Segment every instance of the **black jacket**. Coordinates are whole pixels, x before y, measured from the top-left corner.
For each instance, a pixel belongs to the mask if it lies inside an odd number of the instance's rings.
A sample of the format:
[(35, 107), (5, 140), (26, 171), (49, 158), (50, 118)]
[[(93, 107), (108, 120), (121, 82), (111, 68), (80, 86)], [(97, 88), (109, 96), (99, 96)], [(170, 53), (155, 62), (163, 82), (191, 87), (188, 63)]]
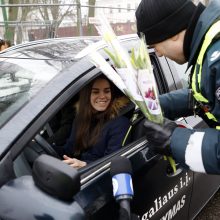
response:
[[(220, 135), (219, 131), (213, 128), (201, 129), (192, 129), (176, 128), (171, 138), (171, 148), (174, 158), (183, 166), (189, 168), (194, 171), (201, 172), (220, 174)], [(220, 123), (220, 91), (220, 66), (220, 39), (218, 39), (210, 45), (205, 55), (202, 68), (201, 85), (201, 92), (204, 97), (209, 100), (211, 108), (210, 112), (214, 115)], [(201, 14), (198, 19), (195, 26), (191, 31), (193, 33), (189, 50), (189, 60), (188, 65), (189, 67), (194, 65), (203, 42), (203, 39), (210, 26), (218, 19), (220, 19), (220, 0), (213, 0)], [(183, 90), (174, 92), (160, 97), (161, 101), (162, 109), (164, 109), (165, 115), (169, 118), (173, 119), (177, 117), (192, 115), (193, 111), (189, 104), (189, 92), (188, 88)]]

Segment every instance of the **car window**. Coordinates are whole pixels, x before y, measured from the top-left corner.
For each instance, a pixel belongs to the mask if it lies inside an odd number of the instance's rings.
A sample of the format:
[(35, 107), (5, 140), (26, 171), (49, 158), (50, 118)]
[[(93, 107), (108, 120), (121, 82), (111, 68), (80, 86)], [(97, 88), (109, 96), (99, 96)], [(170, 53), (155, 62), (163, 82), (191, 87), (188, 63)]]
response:
[[(75, 115), (75, 105), (79, 97), (79, 93), (73, 95), (69, 102), (64, 106), (53, 116), (48, 119), (35, 137), (29, 142), (24, 151), (24, 154), (28, 161), (31, 166), (36, 158), (41, 154), (44, 153), (52, 155), (56, 157), (61, 155), (62, 149), (71, 133), (72, 126)], [(135, 106), (131, 101), (125, 108), (121, 109), (120, 115), (122, 115), (129, 119), (131, 127), (128, 129), (128, 133), (126, 134), (122, 144), (122, 148), (125, 148), (140, 139), (144, 137), (144, 132), (143, 127), (144, 117), (141, 111), (135, 111)], [(166, 83), (163, 78), (159, 68), (156, 66), (158, 65), (156, 57), (151, 56), (153, 67), (154, 72), (158, 88), (160, 94), (166, 92)], [(137, 116), (133, 122), (132, 118), (135, 113)], [(123, 94), (121, 91), (117, 90), (119, 96)]]
[[(44, 125), (25, 147), (21, 156), (20, 156), (15, 160), (14, 165), (17, 176), (24, 175), (30, 169), (25, 168), (19, 169), (15, 167), (21, 167), (21, 162), (25, 164), (23, 167), (28, 167), (32, 168), (34, 161), (42, 154), (47, 154), (58, 158), (62, 160), (63, 152), (63, 148), (67, 141), (70, 136), (74, 119), (75, 118), (77, 102), (79, 98), (79, 93), (77, 93), (52, 117), (49, 121), (45, 121)], [(121, 109), (119, 115), (123, 115), (129, 119), (130, 119), (133, 113), (134, 109), (134, 105), (130, 102), (128, 105)], [(115, 88), (114, 92), (118, 98), (124, 95), (122, 92)]]
[[(29, 142), (24, 151), (24, 156), (27, 160), (31, 167), (35, 159), (40, 155), (44, 153), (63, 159), (61, 156), (62, 149), (70, 135), (76, 111), (76, 104), (79, 98), (79, 92), (72, 97), (68, 103), (64, 106), (48, 121), (46, 121), (44, 126), (40, 130), (36, 136)], [(128, 130), (128, 132), (125, 136), (121, 149), (131, 145), (134, 142), (138, 140), (144, 136), (143, 126), (144, 118), (143, 114), (139, 111), (135, 111), (135, 106), (131, 101), (120, 111), (120, 115), (122, 115), (130, 120), (130, 124), (131, 126)], [(160, 73), (155, 66), (154, 72), (157, 76), (156, 78), (157, 84), (161, 83)], [(117, 89), (117, 95), (120, 96), (125, 95)], [(133, 114), (137, 114), (136, 120), (132, 121)], [(159, 86), (160, 93), (164, 92), (162, 87)], [(154, 60), (153, 65), (156, 65)], [(111, 155), (107, 155), (108, 157)]]
[[(72, 124), (73, 120), (75, 116), (74, 104), (78, 98), (78, 93), (68, 98), (69, 102), (64, 105), (66, 106), (59, 106), (60, 109), (56, 109), (56, 115), (49, 115), (48, 120), (45, 120), (44, 126), (40, 129), (35, 137), (32, 137), (31, 141), (27, 144), (23, 153), (31, 167), (35, 159), (40, 155), (45, 153), (56, 157), (60, 153), (59, 151), (64, 145), (71, 132)], [(141, 141), (144, 135), (143, 127), (144, 117), (140, 110), (138, 114), (137, 120), (131, 122), (131, 126), (127, 135), (126, 133), (126, 139), (124, 144), (120, 150), (126, 150), (127, 147), (132, 147), (132, 143), (137, 141)], [(167, 92), (168, 87), (163, 75), (159, 67), (158, 58), (152, 53), (150, 57), (152, 61), (153, 69), (158, 87), (158, 90), (160, 94)], [(24, 95), (24, 100), (20, 106), (21, 106), (27, 102), (30, 95), (34, 95), (34, 92), (30, 92), (34, 83), (31, 82), (34, 80), (34, 73), (29, 68), (28, 73), (33, 77), (30, 79), (29, 88), (25, 91), (28, 95)], [(135, 107), (133, 103), (132, 103), (125, 108), (124, 108), (120, 115), (124, 115), (126, 117), (131, 121), (133, 115)], [(108, 155), (103, 158), (100, 158), (98, 163), (103, 162), (119, 151), (112, 154)], [(36, 85), (37, 88), (33, 88), (34, 91), (38, 90), (42, 87), (46, 85), (47, 81), (44, 80), (45, 84)], [(62, 119), (62, 112), (66, 112), (69, 117), (65, 118), (65, 120)], [(38, 83), (41, 83), (40, 79)], [(86, 82), (89, 83), (89, 80)], [(28, 93), (32, 93), (29, 95)], [(62, 139), (61, 136), (58, 135), (62, 135)], [(61, 157), (58, 158), (62, 159)]]
[(57, 158), (61, 160), (63, 158), (59, 155), (66, 141), (70, 134), (74, 117), (75, 117), (75, 104), (78, 99), (78, 93), (73, 98), (58, 111), (50, 120), (46, 121), (42, 128), (38, 132), (25, 146), (22, 153), (18, 156), (14, 162), (14, 170), (17, 177), (29, 174), (31, 174), (32, 167), (35, 160), (42, 154), (46, 154)]
[(56, 75), (65, 68), (75, 62), (73, 59), (74, 55), (85, 47), (94, 42), (98, 39), (90, 39), (75, 40), (67, 39), (67, 40), (59, 43), (55, 42), (39, 45), (33, 45), (15, 52), (11, 48), (7, 54), (5, 54), (0, 57), (0, 128), (21, 108), (26, 104)]
[(187, 63), (183, 64), (184, 65), (176, 64), (178, 63), (172, 61), (172, 62), (174, 65), (176, 69), (181, 81), (184, 88), (188, 88), (188, 79), (190, 71), (188, 71), (186, 72), (187, 67)]
[[(22, 62), (18, 60), (12, 60), (9, 62), (1, 62), (0, 65), (0, 127), (9, 119), (23, 106), (42, 88), (60, 71), (56, 68), (49, 65), (45, 64), (45, 61), (39, 60), (23, 60)], [(34, 70), (33, 66), (38, 66), (38, 68)], [(44, 70), (48, 74), (42, 74)], [(21, 62), (22, 66), (18, 63)]]

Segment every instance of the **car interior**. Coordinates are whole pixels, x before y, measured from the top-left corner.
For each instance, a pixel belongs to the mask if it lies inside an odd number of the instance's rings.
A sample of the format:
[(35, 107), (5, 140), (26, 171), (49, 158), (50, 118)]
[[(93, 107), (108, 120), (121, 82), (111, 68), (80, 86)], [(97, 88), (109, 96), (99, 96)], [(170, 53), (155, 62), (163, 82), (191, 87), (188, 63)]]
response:
[[(75, 115), (75, 110), (74, 106), (78, 99), (78, 93), (64, 106), (59, 111), (52, 119), (47, 122), (44, 126), (32, 139), (27, 145), (21, 154), (14, 162), (16, 165), (15, 167), (14, 165), (16, 176), (22, 176), (20, 175), (30, 174), (35, 160), (42, 154), (47, 154), (59, 159), (63, 159), (59, 155), (59, 148), (62, 148), (70, 134), (73, 120)], [(131, 128), (126, 136), (126, 140), (124, 140), (123, 147), (129, 144), (143, 136), (142, 122), (144, 117), (139, 109), (135, 110), (135, 105), (131, 102), (120, 111), (119, 115), (123, 115), (128, 118), (131, 122)], [(117, 90), (118, 96), (124, 95), (121, 91)], [(64, 118), (62, 115), (69, 116)], [(20, 167), (17, 171), (16, 167)]]
[[(31, 167), (36, 158), (40, 155), (44, 153), (48, 154), (57, 158), (61, 159), (59, 155), (59, 149), (64, 145), (66, 140), (69, 136), (71, 131), (72, 125), (73, 120), (75, 115), (74, 103), (75, 103), (77, 99), (75, 97), (69, 101), (49, 122), (47, 122), (40, 132), (31, 140), (27, 146), (24, 151), (24, 155), (27, 159)], [(123, 144), (124, 146), (136, 140), (142, 136), (142, 129), (137, 129), (141, 121), (144, 117), (140, 110), (135, 110), (135, 106), (131, 101), (126, 107), (122, 109), (119, 115), (123, 115), (131, 120), (131, 126), (132, 128), (126, 139)], [(67, 115), (69, 118), (62, 118), (62, 115)], [(68, 114), (62, 114), (66, 112)], [(131, 119), (135, 116), (135, 119)], [(132, 132), (137, 131), (139, 132)]]

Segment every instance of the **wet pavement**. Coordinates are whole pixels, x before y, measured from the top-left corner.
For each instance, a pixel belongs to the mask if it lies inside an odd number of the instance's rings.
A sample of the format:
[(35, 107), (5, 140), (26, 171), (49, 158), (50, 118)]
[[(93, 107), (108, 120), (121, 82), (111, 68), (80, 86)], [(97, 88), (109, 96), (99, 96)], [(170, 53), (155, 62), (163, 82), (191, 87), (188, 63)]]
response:
[(218, 191), (214, 196), (204, 208), (201, 212), (194, 220), (220, 220), (220, 190), (218, 190)]

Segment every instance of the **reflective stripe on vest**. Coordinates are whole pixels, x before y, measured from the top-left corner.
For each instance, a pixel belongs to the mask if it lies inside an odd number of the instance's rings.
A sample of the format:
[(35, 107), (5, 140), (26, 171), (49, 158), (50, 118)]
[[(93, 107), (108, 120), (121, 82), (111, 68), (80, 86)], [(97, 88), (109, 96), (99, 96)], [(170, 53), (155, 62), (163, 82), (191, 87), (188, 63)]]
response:
[[(219, 20), (211, 26), (207, 33), (206, 32), (205, 38), (200, 51), (199, 55), (197, 59), (197, 62), (195, 66), (192, 78), (192, 85), (193, 95), (196, 100), (200, 103), (206, 103), (210, 102), (201, 94), (201, 81), (202, 65), (203, 59), (206, 51), (208, 47), (211, 43), (213, 39), (220, 31), (220, 20)], [(217, 120), (213, 114), (209, 112), (205, 112), (205, 113), (209, 119), (217, 122)], [(215, 128), (219, 129), (219, 125)]]

